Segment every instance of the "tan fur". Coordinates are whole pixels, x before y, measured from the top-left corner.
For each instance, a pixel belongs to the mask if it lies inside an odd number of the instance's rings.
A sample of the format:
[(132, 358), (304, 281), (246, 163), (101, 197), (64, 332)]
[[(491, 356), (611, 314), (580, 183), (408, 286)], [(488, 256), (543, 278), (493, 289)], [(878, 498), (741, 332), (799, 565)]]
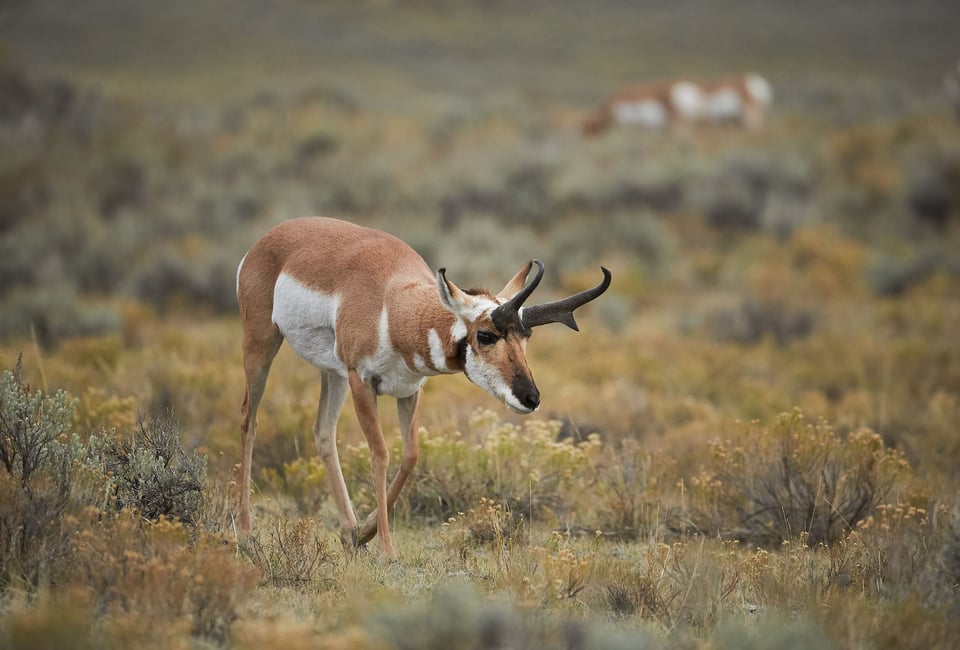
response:
[[(398, 309), (392, 317), (391, 339), (400, 350), (423, 349), (427, 334), (408, 316), (420, 313), (420, 307), (431, 307), (424, 317), (431, 322), (453, 322), (453, 316), (434, 299), (435, 292), (433, 274), (422, 258), (399, 239), (383, 232), (328, 218), (306, 217), (284, 222), (266, 234), (248, 253), (239, 276), (239, 284), (245, 288), (239, 296), (242, 321), (256, 328), (275, 328), (272, 323), (267, 326), (272, 309), (274, 284), (280, 273), (285, 272), (306, 286), (326, 294), (339, 294), (350, 297), (350, 305), (337, 314), (338, 355), (348, 367), (353, 367), (362, 358), (370, 356), (376, 350), (379, 318), (383, 304), (387, 302)], [(259, 318), (245, 317), (244, 301), (257, 311)]]

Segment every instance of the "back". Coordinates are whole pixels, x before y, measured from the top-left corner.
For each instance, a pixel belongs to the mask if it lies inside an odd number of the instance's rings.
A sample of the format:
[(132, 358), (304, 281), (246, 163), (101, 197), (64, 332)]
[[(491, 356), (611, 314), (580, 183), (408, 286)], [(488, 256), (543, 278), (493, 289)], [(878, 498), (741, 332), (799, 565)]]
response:
[[(382, 287), (389, 277), (409, 277), (433, 283), (433, 274), (419, 255), (400, 239), (381, 231), (360, 226), (336, 219), (321, 217), (303, 217), (283, 222), (264, 235), (249, 251), (243, 263), (243, 268), (255, 263), (262, 271), (267, 270), (272, 283), (281, 272), (294, 278), (306, 287), (328, 294), (340, 291), (345, 285), (358, 282)], [(244, 269), (240, 269), (240, 283), (244, 282)]]
[(304, 217), (283, 222), (264, 235), (248, 252), (238, 271), (238, 298), (244, 329), (276, 328), (299, 354), (318, 367), (342, 372), (376, 353), (379, 343), (380, 321), (387, 295), (412, 286), (435, 286), (433, 274), (421, 257), (406, 244), (392, 235), (332, 218)]

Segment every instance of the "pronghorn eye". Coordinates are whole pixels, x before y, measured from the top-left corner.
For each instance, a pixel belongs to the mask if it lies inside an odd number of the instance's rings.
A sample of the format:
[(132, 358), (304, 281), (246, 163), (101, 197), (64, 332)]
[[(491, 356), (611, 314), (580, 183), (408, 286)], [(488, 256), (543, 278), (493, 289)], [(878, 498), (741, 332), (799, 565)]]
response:
[(477, 331), (477, 340), (480, 345), (493, 345), (498, 341), (500, 337), (492, 332), (486, 331)]

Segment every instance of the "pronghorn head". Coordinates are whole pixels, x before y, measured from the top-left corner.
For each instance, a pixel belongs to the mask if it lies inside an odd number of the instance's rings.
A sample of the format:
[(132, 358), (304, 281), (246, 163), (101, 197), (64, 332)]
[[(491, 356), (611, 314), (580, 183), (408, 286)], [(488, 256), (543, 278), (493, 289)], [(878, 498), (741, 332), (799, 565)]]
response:
[[(537, 287), (543, 275), (544, 267), (538, 259), (524, 265), (496, 296), (484, 290), (462, 290), (445, 277), (445, 268), (437, 272), (437, 282), (442, 304), (457, 316), (461, 327), (455, 328), (462, 368), (468, 379), (501, 401), (514, 412), (525, 414), (538, 410), (540, 395), (526, 360), (526, 344), (533, 327), (552, 322), (560, 322), (575, 330), (579, 329), (571, 313), (578, 307), (596, 298), (606, 290), (610, 282), (610, 271), (601, 267), (605, 278), (598, 286), (558, 301), (524, 308), (523, 304)], [(532, 280), (525, 281), (535, 264), (537, 268)]]

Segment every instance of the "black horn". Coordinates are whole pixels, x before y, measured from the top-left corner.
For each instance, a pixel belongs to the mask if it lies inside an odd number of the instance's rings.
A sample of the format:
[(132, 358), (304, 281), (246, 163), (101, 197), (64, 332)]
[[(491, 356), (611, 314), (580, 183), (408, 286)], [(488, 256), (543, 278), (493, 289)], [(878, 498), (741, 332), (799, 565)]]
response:
[(537, 326), (555, 322), (562, 323), (574, 330), (580, 331), (573, 315), (574, 310), (598, 297), (606, 291), (611, 281), (611, 273), (606, 267), (601, 267), (604, 277), (600, 284), (592, 288), (560, 300), (524, 308), (522, 312), (522, 323), (525, 328), (532, 328)]
[(506, 331), (511, 322), (521, 325), (519, 311), (523, 304), (537, 287), (541, 281), (544, 271), (544, 265), (539, 259), (533, 259), (532, 264), (538, 266), (535, 275), (523, 288), (507, 301), (499, 306), (491, 312), (491, 319), (495, 327), (502, 332)]

